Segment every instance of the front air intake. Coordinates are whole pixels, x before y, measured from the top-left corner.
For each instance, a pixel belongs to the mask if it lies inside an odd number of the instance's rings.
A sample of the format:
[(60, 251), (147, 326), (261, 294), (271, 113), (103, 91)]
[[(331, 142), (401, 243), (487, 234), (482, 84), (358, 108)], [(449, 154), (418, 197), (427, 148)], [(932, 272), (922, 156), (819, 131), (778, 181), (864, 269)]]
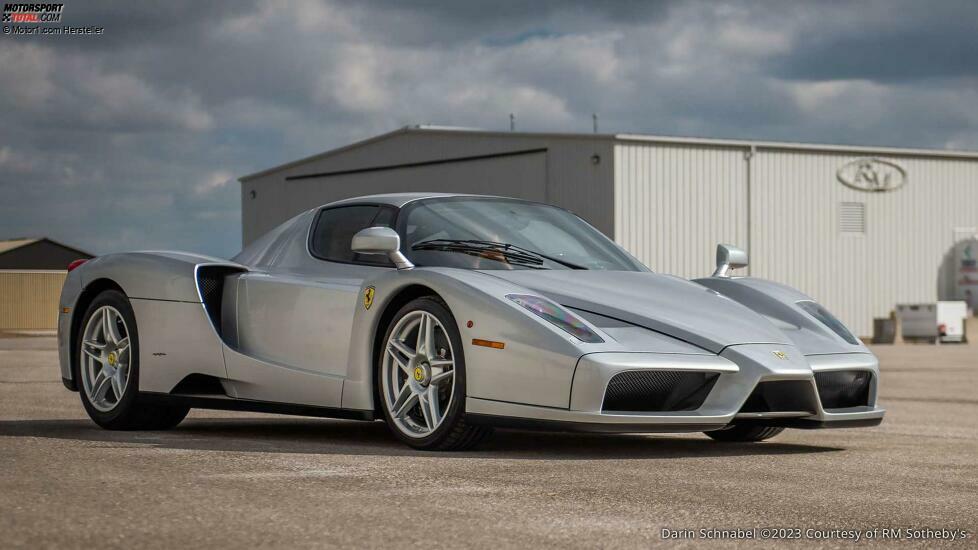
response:
[(861, 370), (843, 370), (841, 371), (824, 371), (815, 373), (815, 379), (821, 403), (824, 409), (835, 409), (865, 406), (869, 406), (869, 392), (872, 375), (869, 371)]
[(739, 412), (744, 413), (801, 412), (815, 414), (817, 408), (816, 397), (810, 379), (803, 380), (785, 380), (760, 382), (751, 393)]
[(720, 374), (715, 373), (655, 370), (621, 372), (609, 380), (602, 407), (603, 411), (643, 412), (690, 411), (701, 407)]

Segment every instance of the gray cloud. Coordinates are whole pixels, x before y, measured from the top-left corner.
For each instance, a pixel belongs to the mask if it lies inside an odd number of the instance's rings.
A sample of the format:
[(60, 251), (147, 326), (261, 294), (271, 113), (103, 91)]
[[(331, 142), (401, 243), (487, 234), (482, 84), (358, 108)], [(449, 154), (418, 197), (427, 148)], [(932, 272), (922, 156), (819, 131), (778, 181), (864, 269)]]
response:
[(367, 2), (266, 2), (68, 3), (64, 23), (104, 25), (105, 37), (0, 37), (0, 62), (9, 72), (0, 82), (0, 108), (5, 114), (0, 144), (0, 236), (48, 235), (100, 253), (133, 248), (179, 248), (226, 256), (235, 253), (240, 237), (238, 186), (233, 177), (408, 124), (431, 123), (505, 129), (511, 111), (523, 130), (590, 131), (590, 113), (600, 112), (602, 130), (610, 131), (931, 147), (978, 148), (977, 4), (971, 3), (928, 5), (915, 2), (804, 3), (624, 2)]
[(778, 56), (770, 68), (775, 74), (790, 79), (813, 80), (862, 79), (885, 82), (902, 82), (938, 78), (978, 77), (978, 7), (973, 1), (965, 0), (938, 2), (886, 1), (878, 0), (860, 5), (861, 11), (847, 5), (829, 5), (814, 13), (806, 13), (801, 17), (794, 48), (785, 55)]

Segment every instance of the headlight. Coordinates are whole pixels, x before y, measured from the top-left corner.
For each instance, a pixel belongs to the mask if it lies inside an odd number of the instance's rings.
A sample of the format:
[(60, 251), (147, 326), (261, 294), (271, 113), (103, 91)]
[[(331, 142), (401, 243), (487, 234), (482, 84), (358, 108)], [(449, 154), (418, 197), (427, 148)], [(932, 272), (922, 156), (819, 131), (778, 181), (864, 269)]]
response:
[(587, 326), (582, 320), (570, 312), (556, 304), (538, 296), (517, 294), (511, 294), (506, 297), (514, 302), (585, 343), (601, 343), (605, 341)]
[(795, 302), (799, 307), (838, 335), (849, 343), (858, 346), (859, 342), (844, 325), (844, 324), (831, 314), (827, 309), (813, 301), (807, 300)]

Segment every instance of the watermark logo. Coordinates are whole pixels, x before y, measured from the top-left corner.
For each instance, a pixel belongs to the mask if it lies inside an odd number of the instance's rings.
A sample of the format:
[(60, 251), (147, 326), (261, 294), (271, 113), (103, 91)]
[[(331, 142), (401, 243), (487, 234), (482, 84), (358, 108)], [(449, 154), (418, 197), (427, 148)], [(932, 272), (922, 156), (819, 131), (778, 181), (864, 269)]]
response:
[(5, 3), (2, 18), (2, 23), (58, 23), (62, 22), (62, 18), (64, 3)]
[(3, 34), (28, 37), (35, 36), (99, 36), (104, 34), (105, 30), (102, 26), (92, 25), (75, 26), (59, 24), (63, 22), (64, 3), (4, 3), (0, 30)]

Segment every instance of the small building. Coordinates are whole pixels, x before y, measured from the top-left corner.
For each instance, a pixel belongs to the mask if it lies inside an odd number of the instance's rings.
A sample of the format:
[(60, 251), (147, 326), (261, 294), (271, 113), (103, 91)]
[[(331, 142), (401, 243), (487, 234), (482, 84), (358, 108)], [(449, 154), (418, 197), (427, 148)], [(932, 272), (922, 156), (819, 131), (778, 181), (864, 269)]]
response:
[(91, 254), (46, 238), (23, 238), (8, 240), (0, 240), (0, 330), (41, 330), (56, 329), (60, 293), (66, 276), (68, 264), (74, 260), (93, 258)]
[(715, 244), (725, 242), (747, 249), (751, 260), (745, 273), (793, 285), (824, 303), (859, 335), (871, 335), (874, 317), (888, 316), (897, 303), (933, 302), (939, 299), (971, 299), (978, 294), (978, 271), (970, 254), (978, 245), (978, 152), (669, 137), (625, 134), (572, 134), (501, 132), (415, 125), (241, 178), (243, 243), (250, 242), (288, 218), (311, 207), (349, 197), (376, 193), (422, 191), (503, 195), (551, 203), (576, 212), (656, 271), (687, 277), (705, 276), (713, 271)]

